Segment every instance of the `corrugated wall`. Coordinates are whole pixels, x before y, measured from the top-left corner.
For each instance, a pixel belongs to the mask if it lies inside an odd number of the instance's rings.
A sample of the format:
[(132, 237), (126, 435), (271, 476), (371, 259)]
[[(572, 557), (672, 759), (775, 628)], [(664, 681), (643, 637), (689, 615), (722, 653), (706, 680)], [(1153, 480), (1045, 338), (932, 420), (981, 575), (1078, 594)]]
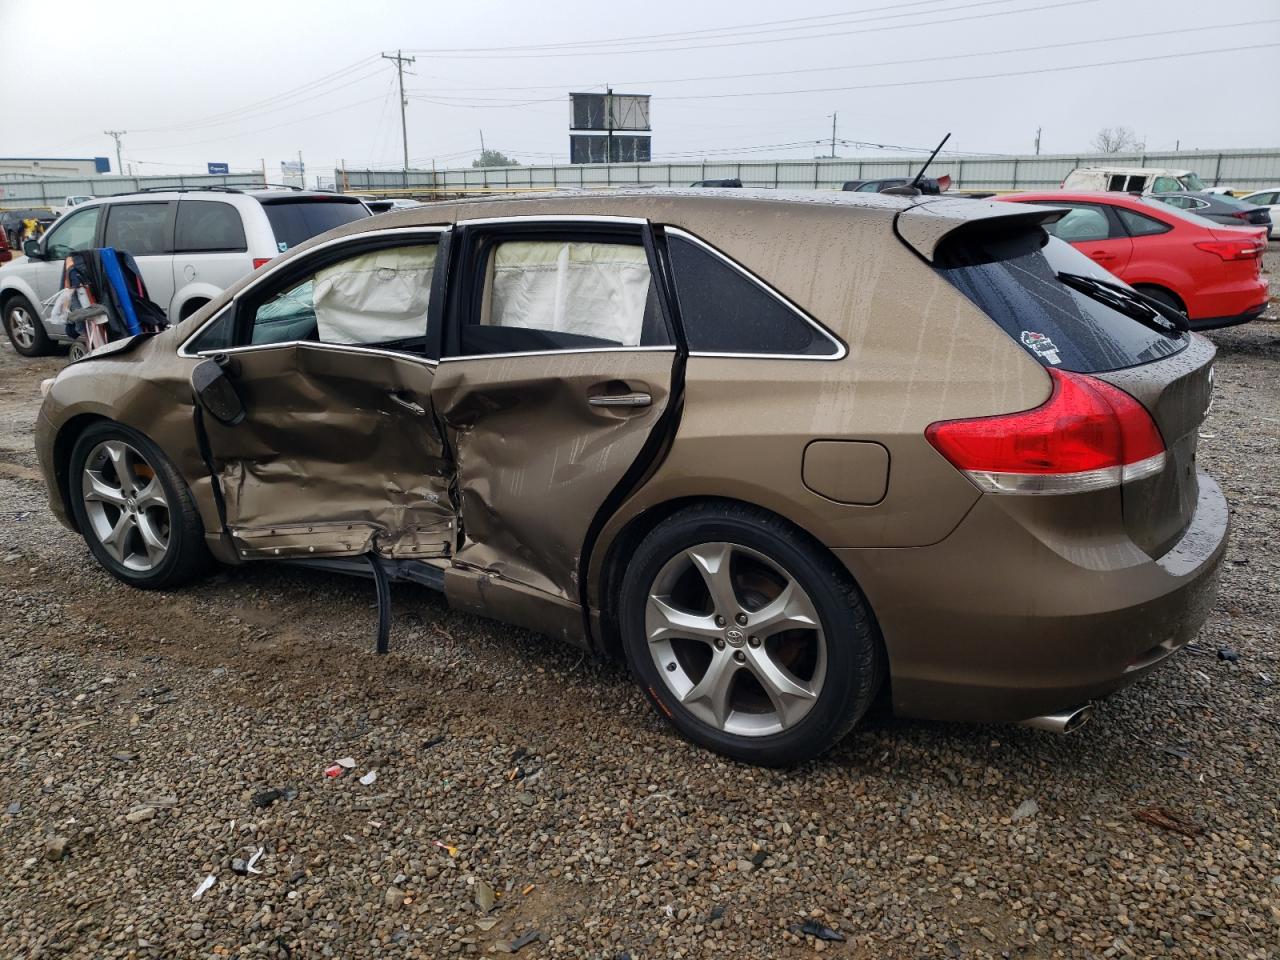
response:
[(252, 188), (262, 188), (266, 183), (261, 172), (245, 174), (121, 177), (94, 177), (79, 179), (0, 179), (0, 207), (49, 207), (61, 205), (67, 196), (104, 196), (148, 190), (217, 186)]
[[(337, 188), (356, 193), (434, 193), (496, 192), (565, 187), (598, 187), (637, 184), (681, 187), (700, 180), (738, 177), (748, 187), (804, 189), (838, 189), (845, 181), (914, 175), (923, 159), (910, 157), (828, 160), (562, 165), (395, 171), (335, 169)], [(947, 157), (934, 161), (929, 176), (952, 175), (955, 190), (1017, 190), (1055, 188), (1075, 166), (1108, 165), (1163, 167), (1195, 170), (1207, 184), (1248, 188), (1280, 184), (1280, 148), (1269, 149), (1117, 154), (1072, 154), (1006, 157)]]

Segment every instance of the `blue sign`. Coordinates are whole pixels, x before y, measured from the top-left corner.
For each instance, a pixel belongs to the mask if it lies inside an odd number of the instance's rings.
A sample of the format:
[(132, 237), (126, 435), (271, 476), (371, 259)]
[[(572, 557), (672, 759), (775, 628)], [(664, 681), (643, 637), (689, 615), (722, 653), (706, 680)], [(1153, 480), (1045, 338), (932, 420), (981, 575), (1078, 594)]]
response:
[(229, 163), (208, 162), (207, 166), (209, 174), (229, 174)]

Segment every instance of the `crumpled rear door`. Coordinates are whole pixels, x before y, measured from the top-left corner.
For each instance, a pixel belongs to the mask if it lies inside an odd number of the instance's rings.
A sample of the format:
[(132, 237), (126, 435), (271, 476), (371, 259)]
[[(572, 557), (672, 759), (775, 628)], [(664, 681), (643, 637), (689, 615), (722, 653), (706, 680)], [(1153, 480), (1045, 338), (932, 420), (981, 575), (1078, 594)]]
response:
[(227, 522), (236, 549), (243, 558), (347, 556), (373, 552), (388, 558), (447, 557), (453, 543), (454, 515), (442, 442), (430, 409), (434, 364), (407, 354), (337, 348), (319, 343), (291, 343), (232, 352), (229, 373), (248, 411), (244, 422), (231, 428), (205, 417), (212, 455), (226, 502)]

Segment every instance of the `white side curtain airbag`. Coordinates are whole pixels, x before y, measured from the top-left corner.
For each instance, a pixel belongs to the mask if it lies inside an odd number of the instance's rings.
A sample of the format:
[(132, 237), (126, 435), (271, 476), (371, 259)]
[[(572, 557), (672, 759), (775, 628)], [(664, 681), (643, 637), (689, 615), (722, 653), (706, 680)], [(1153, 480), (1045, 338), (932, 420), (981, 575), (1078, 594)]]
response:
[(377, 251), (346, 260), (317, 272), (314, 279), (314, 307), (320, 341), (328, 343), (367, 344), (425, 335), (426, 316), (437, 249), (434, 245), (418, 245)]
[(537, 241), (513, 241), (500, 244), (495, 252), (491, 310), (487, 311), (490, 325), (579, 334), (631, 346), (639, 346), (651, 277), (643, 247), (618, 244), (576, 243)]

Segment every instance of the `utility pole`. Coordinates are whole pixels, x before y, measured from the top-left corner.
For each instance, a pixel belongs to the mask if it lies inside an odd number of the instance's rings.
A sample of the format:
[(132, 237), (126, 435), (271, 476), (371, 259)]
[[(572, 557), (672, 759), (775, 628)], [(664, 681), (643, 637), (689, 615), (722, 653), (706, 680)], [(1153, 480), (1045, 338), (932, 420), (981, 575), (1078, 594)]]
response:
[(404, 94), (403, 76), (404, 72), (404, 64), (417, 62), (414, 57), (404, 57), (401, 50), (397, 50), (396, 56), (382, 54), (382, 58), (395, 61), (397, 65), (401, 111), (403, 155), (403, 169), (407, 171), (409, 163), (407, 141), (406, 112), (407, 101)]
[(481, 158), (482, 164), (484, 161), (484, 155), (486, 151), (483, 133), (482, 128), (479, 131), (480, 138), (481, 152)]
[(613, 94), (611, 86), (606, 85), (606, 112), (607, 134), (607, 163), (613, 163), (613, 156), (614, 106)]
[(830, 153), (830, 158), (836, 158), (836, 152), (837, 118), (837, 114), (833, 112), (832, 116), (832, 129)]
[(1042, 128), (1038, 126), (1036, 131), (1035, 142), (1035, 149), (1034, 151), (1036, 155), (1040, 155), (1041, 135)]
[(107, 130), (103, 133), (114, 138), (117, 156), (117, 166), (116, 171), (117, 175), (123, 175), (124, 173), (121, 157), (121, 138), (128, 132), (123, 130)]

